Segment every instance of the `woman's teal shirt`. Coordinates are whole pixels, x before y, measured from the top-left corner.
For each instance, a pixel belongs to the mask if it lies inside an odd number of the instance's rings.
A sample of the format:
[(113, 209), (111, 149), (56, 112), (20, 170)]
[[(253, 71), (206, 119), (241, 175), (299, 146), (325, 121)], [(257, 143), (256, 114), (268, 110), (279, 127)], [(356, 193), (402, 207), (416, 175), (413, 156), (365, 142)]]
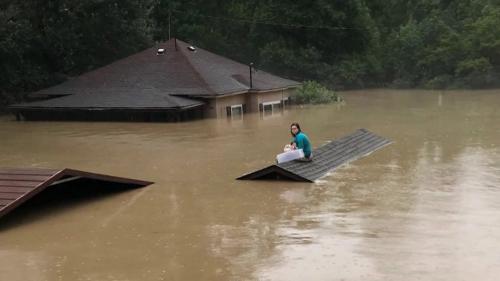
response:
[(311, 144), (307, 135), (301, 132), (300, 132), (294, 137), (293, 142), (295, 142), (298, 149), (303, 149), (304, 154), (306, 158), (310, 157), (312, 150)]

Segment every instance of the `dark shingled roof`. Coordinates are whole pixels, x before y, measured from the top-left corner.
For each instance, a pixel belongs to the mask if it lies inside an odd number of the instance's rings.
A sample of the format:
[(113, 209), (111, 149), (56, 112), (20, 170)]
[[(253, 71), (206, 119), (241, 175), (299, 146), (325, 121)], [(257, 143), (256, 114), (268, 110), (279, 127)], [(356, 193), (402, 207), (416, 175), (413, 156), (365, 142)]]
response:
[(171, 109), (180, 110), (203, 105), (203, 101), (174, 96), (161, 92), (157, 89), (139, 89), (109, 88), (108, 91), (98, 90), (91, 94), (87, 93), (75, 94), (47, 100), (14, 105), (10, 106), (13, 109), (22, 108), (45, 109), (43, 108), (60, 109), (97, 109), (101, 108), (106, 109), (123, 109), (127, 108), (132, 109)]
[[(59, 98), (42, 101), (13, 105), (12, 109), (34, 108), (38, 109), (49, 108), (87, 109), (92, 108), (131, 108), (135, 109), (162, 108), (180, 109), (200, 106), (204, 103), (198, 100), (173, 96), (198, 97), (209, 97), (249, 91), (249, 67), (199, 48), (192, 52), (187, 48), (191, 45), (179, 40), (172, 39), (166, 42), (82, 75), (55, 86), (33, 93), (32, 96), (44, 97), (54, 96)], [(275, 89), (281, 89), (299, 86), (299, 82), (281, 78), (262, 71), (253, 72), (252, 91), (263, 91)], [(164, 55), (156, 55), (159, 48), (165, 48)]]
[[(154, 89), (165, 94), (199, 94), (204, 95), (209, 93), (207, 85), (193, 69), (185, 56), (180, 52), (175, 52), (174, 41), (172, 40), (117, 61), (105, 66), (86, 73), (55, 86), (33, 93), (33, 95), (50, 95), (54, 96), (75, 94), (112, 93), (126, 89), (133, 90)], [(165, 55), (157, 55), (158, 48), (165, 48)]]
[[(203, 80), (208, 86), (211, 92), (216, 95), (228, 94), (238, 92), (246, 91), (250, 90), (249, 75), (249, 66), (209, 52), (197, 47), (195, 52), (188, 50), (189, 45), (177, 39), (178, 49), (180, 50)], [(275, 89), (280, 89), (299, 86), (300, 82), (286, 79), (273, 75), (261, 70), (257, 71), (252, 72), (252, 90), (257, 91), (265, 91)]]
[(365, 156), (383, 147), (392, 143), (392, 141), (379, 136), (365, 129), (358, 129), (357, 131), (349, 135), (333, 141), (322, 146), (313, 151), (313, 161), (309, 162), (292, 161), (270, 166), (242, 176), (237, 179), (243, 180), (270, 179), (286, 179), (300, 181), (312, 182), (324, 176), (330, 171), (344, 164), (355, 160)]

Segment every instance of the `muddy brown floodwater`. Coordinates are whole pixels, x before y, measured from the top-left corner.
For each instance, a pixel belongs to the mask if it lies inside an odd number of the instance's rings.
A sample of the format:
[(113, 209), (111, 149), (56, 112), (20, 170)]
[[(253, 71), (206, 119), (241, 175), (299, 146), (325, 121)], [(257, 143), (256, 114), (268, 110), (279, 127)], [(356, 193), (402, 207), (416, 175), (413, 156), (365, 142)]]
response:
[[(203, 120), (181, 123), (14, 122), (10, 116), (0, 120), (0, 166), (27, 167), (71, 168), (155, 181), (154, 185), (141, 189), (79, 199), (59, 198), (37, 206), (21, 208), (0, 219), (0, 280), (310, 280), (498, 280), (500, 273), (500, 90), (476, 91), (419, 91), (369, 90), (343, 93), (347, 103), (296, 108), (271, 116), (245, 115), (243, 120)], [(289, 123), (298, 121), (316, 147), (330, 140), (350, 133), (359, 128), (365, 128), (393, 140), (393, 144), (362, 159), (342, 167), (316, 183), (236, 181), (236, 177), (269, 164), (289, 139)]]

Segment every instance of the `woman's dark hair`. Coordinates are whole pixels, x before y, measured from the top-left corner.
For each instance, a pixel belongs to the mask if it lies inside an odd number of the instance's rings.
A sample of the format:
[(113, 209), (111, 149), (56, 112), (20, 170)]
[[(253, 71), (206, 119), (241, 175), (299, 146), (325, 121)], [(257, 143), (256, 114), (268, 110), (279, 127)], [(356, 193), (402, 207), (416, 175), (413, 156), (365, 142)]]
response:
[(301, 129), (299, 124), (295, 122), (291, 124), (290, 127), (290, 131), (292, 136), (295, 137), (295, 134), (291, 131), (291, 127), (293, 126), (297, 127), (298, 131), (298, 132), (297, 134), (301, 132)]

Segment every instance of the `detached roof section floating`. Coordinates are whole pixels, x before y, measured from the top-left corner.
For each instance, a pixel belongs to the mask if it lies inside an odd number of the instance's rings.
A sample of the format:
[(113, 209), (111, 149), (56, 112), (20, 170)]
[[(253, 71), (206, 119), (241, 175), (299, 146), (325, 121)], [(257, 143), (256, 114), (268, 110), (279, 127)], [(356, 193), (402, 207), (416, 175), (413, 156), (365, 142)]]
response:
[[(70, 169), (57, 170), (51, 169), (0, 169), (0, 217), (5, 215), (33, 197), (51, 186), (78, 180), (83, 179), (89, 179), (98, 181), (104, 183), (108, 183), (123, 184), (124, 187), (143, 187), (152, 184), (153, 182), (105, 175)], [(101, 188), (105, 189), (106, 185)]]
[(318, 148), (313, 151), (313, 160), (309, 162), (292, 161), (284, 163), (269, 166), (251, 173), (242, 176), (237, 179), (241, 180), (278, 179), (290, 180), (308, 182), (312, 182), (324, 176), (329, 172), (342, 165), (363, 157), (392, 143), (393, 142), (375, 134), (365, 129), (359, 129), (353, 133), (332, 141)]

